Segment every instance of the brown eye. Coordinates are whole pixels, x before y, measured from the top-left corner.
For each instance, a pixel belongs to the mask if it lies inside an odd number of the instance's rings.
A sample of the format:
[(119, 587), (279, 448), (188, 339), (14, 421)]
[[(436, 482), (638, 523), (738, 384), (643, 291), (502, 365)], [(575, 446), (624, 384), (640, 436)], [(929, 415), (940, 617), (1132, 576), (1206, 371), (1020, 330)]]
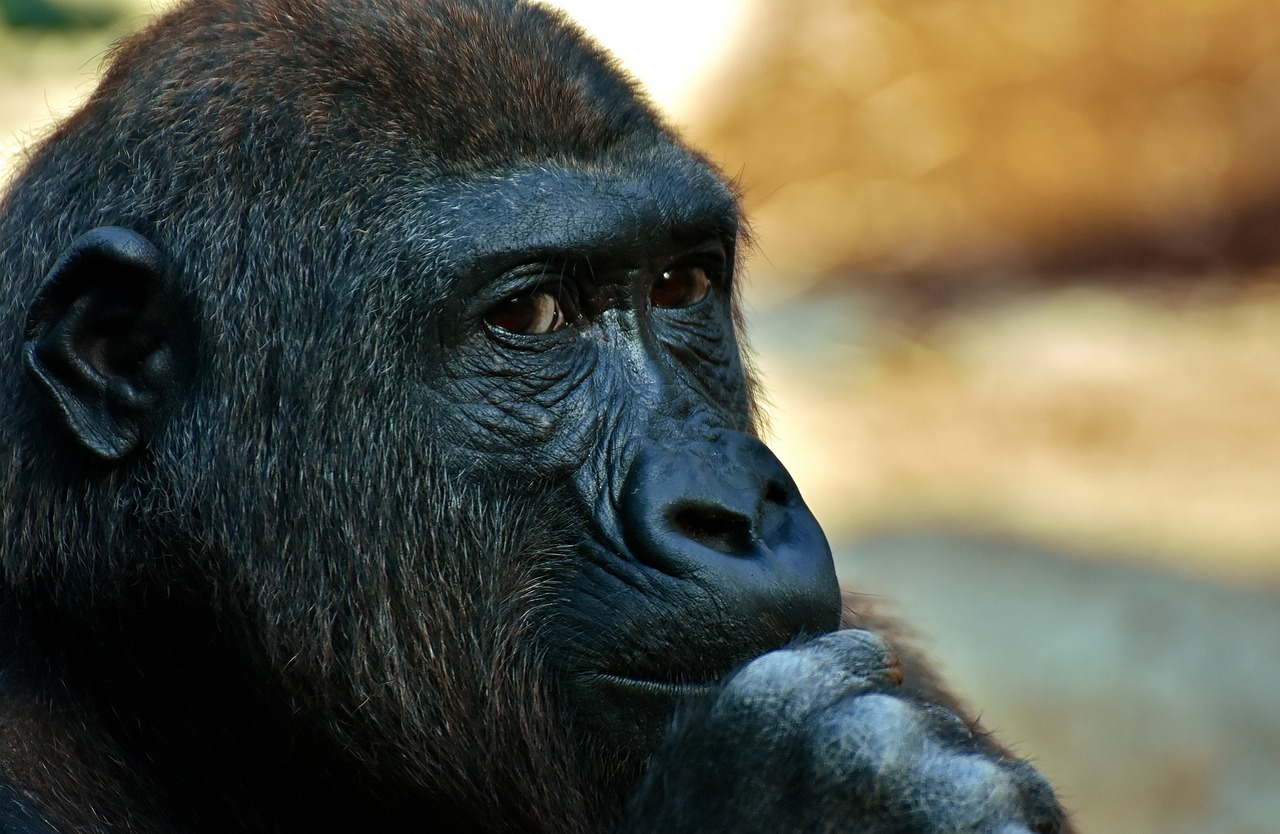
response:
[(541, 287), (509, 298), (490, 309), (485, 316), (486, 323), (513, 333), (536, 335), (543, 335), (555, 332), (567, 325), (568, 319), (558, 298), (551, 292)]
[(653, 284), (650, 290), (650, 300), (653, 306), (663, 308), (679, 308), (691, 306), (701, 301), (709, 294), (711, 283), (704, 269), (696, 266), (677, 266), (665, 271)]

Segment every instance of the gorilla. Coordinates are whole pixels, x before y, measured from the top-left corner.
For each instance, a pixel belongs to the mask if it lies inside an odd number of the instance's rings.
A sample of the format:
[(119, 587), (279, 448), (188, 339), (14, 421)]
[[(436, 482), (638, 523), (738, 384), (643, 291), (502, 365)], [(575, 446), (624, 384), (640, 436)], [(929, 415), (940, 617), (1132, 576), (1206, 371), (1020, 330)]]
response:
[(118, 46), (96, 93), (31, 153), (0, 206), (1, 324), (8, 359), (1, 368), (0, 827), (6, 832), (857, 832), (861, 834), (1050, 834), (1068, 826), (1047, 781), (984, 734), (858, 597), (845, 609), (824, 536), (784, 468), (757, 437), (755, 386), (743, 348), (735, 278), (747, 238), (733, 186), (677, 137), (609, 57), (555, 11), (511, 0), (192, 0)]

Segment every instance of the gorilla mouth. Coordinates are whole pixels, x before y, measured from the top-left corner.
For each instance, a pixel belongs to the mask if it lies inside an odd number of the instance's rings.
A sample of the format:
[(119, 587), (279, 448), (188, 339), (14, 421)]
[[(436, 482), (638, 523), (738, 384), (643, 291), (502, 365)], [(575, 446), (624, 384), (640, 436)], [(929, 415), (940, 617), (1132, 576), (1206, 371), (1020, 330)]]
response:
[[(595, 689), (655, 700), (660, 699), (666, 701), (714, 694), (735, 670), (750, 660), (787, 642), (758, 637), (754, 640), (738, 642), (732, 649), (722, 644), (711, 645), (702, 634), (683, 640), (688, 656), (683, 663), (653, 663), (651, 657), (614, 658), (614, 662), (602, 665), (589, 675)], [(672, 652), (664, 647), (658, 656), (671, 661)]]
[(673, 698), (684, 698), (712, 694), (719, 688), (726, 673), (704, 680), (660, 679), (624, 675), (612, 673), (599, 673), (596, 677), (598, 682), (606, 686), (619, 688), (646, 695)]

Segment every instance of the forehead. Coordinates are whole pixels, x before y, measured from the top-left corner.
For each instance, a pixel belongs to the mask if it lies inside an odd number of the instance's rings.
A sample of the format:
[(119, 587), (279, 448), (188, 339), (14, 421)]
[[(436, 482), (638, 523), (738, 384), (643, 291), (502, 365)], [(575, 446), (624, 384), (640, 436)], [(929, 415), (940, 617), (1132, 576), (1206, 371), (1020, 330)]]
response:
[(433, 218), (434, 234), (445, 234), (473, 258), (512, 256), (533, 252), (589, 254), (591, 250), (623, 251), (631, 247), (693, 243), (715, 236), (731, 244), (737, 233), (738, 210), (733, 192), (715, 172), (678, 146), (666, 146), (627, 166), (589, 167), (546, 165), (475, 178), (431, 188), (423, 196), (423, 216)]

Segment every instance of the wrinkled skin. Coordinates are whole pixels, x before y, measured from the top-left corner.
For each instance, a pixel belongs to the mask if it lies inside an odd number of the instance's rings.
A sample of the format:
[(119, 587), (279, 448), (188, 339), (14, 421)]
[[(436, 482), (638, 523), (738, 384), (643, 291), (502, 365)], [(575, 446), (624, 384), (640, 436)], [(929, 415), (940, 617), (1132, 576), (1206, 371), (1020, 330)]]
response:
[(825, 538), (784, 468), (760, 441), (735, 304), (743, 231), (733, 187), (667, 129), (604, 55), (555, 14), (502, 0), (368, 0), (362, 3), (209, 0), (179, 8), (122, 46), (92, 100), (34, 152), (0, 207), (4, 280), (0, 329), (9, 338), (0, 391), (0, 464), (4, 485), (0, 645), (0, 831), (275, 832), (312, 830), (625, 831), (1056, 832), (1066, 824), (1046, 782), (979, 731), (909, 654), (891, 649), (873, 612), (843, 608)]

